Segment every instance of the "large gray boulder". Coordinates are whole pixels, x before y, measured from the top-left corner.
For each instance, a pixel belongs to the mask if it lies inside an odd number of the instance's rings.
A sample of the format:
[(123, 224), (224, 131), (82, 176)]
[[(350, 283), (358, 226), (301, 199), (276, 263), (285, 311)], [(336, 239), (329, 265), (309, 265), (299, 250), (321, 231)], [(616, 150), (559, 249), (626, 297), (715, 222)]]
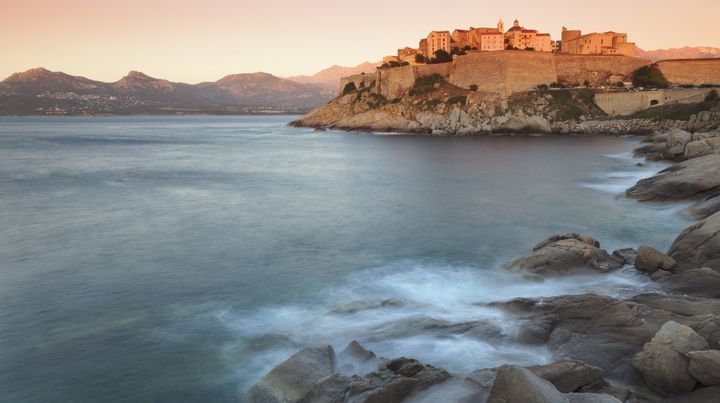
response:
[(720, 213), (716, 213), (702, 221), (685, 229), (675, 240), (668, 251), (668, 255), (676, 261), (680, 269), (685, 268), (693, 268), (708, 267), (716, 270), (720, 270)]
[(692, 351), (708, 349), (708, 343), (691, 328), (669, 320), (633, 359), (632, 364), (642, 375), (644, 380), (653, 390), (667, 395), (678, 394), (692, 391), (698, 381), (689, 374), (689, 359), (686, 355)]
[(331, 346), (308, 348), (301, 350), (273, 369), (256, 383), (248, 392), (248, 401), (261, 403), (280, 403), (299, 402), (309, 393), (313, 390), (315, 384), (322, 379), (332, 375), (335, 367), (335, 355)]
[(663, 276), (658, 282), (667, 290), (697, 297), (716, 298), (720, 298), (720, 272), (705, 267), (697, 269), (686, 269), (681, 271), (675, 275)]
[(637, 249), (637, 255), (635, 261), (635, 268), (649, 274), (651, 274), (658, 270), (664, 270), (669, 271), (674, 267), (676, 263), (672, 258), (653, 248), (648, 246), (642, 246)]
[(587, 392), (598, 392), (609, 385), (603, 378), (603, 370), (576, 360), (562, 360), (550, 364), (533, 366), (527, 368), (536, 375), (552, 383), (559, 391), (564, 393)]
[(504, 365), (499, 368), (486, 403), (558, 403), (569, 402), (568, 398), (558, 391), (553, 384), (539, 377), (529, 370), (518, 366)]
[(692, 376), (706, 386), (720, 386), (720, 350), (706, 350), (704, 351), (694, 351), (687, 354), (690, 359), (689, 372)]
[(378, 365), (379, 370), (362, 376), (353, 376), (346, 399), (350, 403), (399, 403), (411, 396), (450, 379), (451, 375), (445, 370), (422, 364), (415, 360), (402, 357), (397, 359), (381, 361)]
[(695, 200), (713, 197), (720, 194), (720, 154), (714, 153), (706, 156), (696, 158), (679, 163), (662, 171), (658, 175), (642, 180), (625, 192), (627, 197), (641, 201), (673, 201), (691, 199)]
[(508, 270), (528, 275), (553, 276), (586, 272), (607, 272), (623, 267), (623, 259), (609, 254), (600, 248), (599, 242), (585, 235), (572, 233), (570, 234), (553, 236), (536, 245), (533, 249), (532, 254), (510, 262), (505, 265)]
[(687, 143), (685, 150), (684, 155), (686, 159), (690, 159), (699, 157), (713, 153), (720, 149), (720, 138), (714, 137), (715, 138), (701, 139), (697, 140)]
[(692, 141), (692, 134), (688, 132), (679, 129), (675, 129), (668, 133), (666, 145), (666, 157), (671, 158), (677, 157), (683, 155), (685, 151), (686, 145)]

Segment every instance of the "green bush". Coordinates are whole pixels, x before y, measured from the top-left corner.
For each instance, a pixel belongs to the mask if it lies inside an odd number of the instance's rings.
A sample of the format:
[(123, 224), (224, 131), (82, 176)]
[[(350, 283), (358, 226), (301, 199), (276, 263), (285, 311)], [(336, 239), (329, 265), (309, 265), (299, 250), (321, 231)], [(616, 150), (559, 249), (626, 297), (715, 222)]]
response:
[(590, 83), (589, 80), (584, 80), (583, 85), (586, 87), (590, 87)]
[(352, 92), (357, 90), (355, 83), (351, 81), (352, 82), (348, 82), (344, 87), (343, 91), (343, 95), (346, 95), (352, 93)]
[(476, 92), (478, 89), (478, 85), (474, 84), (471, 84), (469, 87), (470, 90), (474, 92)]
[(443, 77), (436, 73), (429, 76), (425, 76), (417, 78), (414, 85), (411, 90), (411, 95), (420, 95), (431, 92), (435, 90), (434, 85), (438, 83), (443, 83), (444, 81)]
[(430, 100), (429, 100), (425, 103), (426, 107), (433, 108), (438, 105), (442, 103), (442, 100), (436, 99), (432, 99)]
[(445, 63), (452, 62), (452, 56), (446, 51), (442, 49), (440, 49), (434, 52), (434, 56), (431, 61), (431, 63)]
[(415, 55), (415, 59), (416, 63), (426, 63), (426, 59), (424, 55), (418, 53), (418, 54)]
[(545, 91), (548, 90), (549, 86), (546, 84), (541, 84), (537, 86), (537, 89), (541, 91)]
[(720, 100), (720, 96), (719, 96), (717, 91), (716, 90), (713, 90), (706, 96), (705, 101), (706, 102), (715, 102), (719, 100)]
[(454, 96), (449, 98), (445, 103), (449, 106), (456, 104), (460, 104), (458, 105), (464, 106), (466, 105), (467, 97), (465, 96)]
[(636, 71), (633, 76), (633, 85), (636, 87), (659, 88), (669, 88), (669, 81), (664, 77), (663, 73), (655, 66), (645, 66)]

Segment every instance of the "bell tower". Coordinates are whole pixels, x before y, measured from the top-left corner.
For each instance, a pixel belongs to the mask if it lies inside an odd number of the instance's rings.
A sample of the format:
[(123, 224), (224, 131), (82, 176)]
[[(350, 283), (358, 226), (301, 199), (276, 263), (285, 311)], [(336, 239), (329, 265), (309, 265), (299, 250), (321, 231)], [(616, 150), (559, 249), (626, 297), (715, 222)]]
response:
[(497, 25), (498, 31), (501, 33), (505, 33), (504, 27), (504, 23), (501, 17)]

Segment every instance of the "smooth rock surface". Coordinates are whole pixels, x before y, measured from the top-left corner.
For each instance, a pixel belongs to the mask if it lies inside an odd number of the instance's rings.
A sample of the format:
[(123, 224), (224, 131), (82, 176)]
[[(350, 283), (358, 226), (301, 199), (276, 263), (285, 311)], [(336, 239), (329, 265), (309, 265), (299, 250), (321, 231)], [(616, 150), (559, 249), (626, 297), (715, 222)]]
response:
[(627, 197), (641, 201), (674, 201), (690, 199), (701, 199), (720, 195), (720, 154), (712, 154), (682, 162), (662, 171), (657, 175), (647, 179), (640, 180), (637, 184), (626, 191)]
[(707, 267), (720, 271), (720, 213), (715, 213), (706, 219), (685, 229), (675, 240), (668, 251), (668, 255), (674, 259), (678, 264), (678, 268), (696, 268)]
[(504, 365), (499, 368), (486, 403), (560, 403), (569, 402), (569, 399), (557, 390), (550, 382), (540, 378), (529, 370), (518, 366)]
[(707, 341), (689, 327), (669, 320), (633, 359), (632, 364), (639, 371), (650, 388), (666, 395), (678, 394), (692, 391), (697, 383), (696, 379), (692, 377), (688, 371), (689, 361), (687, 354), (691, 351), (706, 349), (708, 345)]
[(693, 351), (688, 353), (688, 357), (690, 358), (689, 371), (690, 375), (706, 386), (720, 386), (720, 350), (706, 350), (704, 351)]
[(663, 270), (670, 271), (676, 264), (675, 260), (661, 252), (649, 246), (642, 246), (637, 249), (637, 256), (635, 262), (635, 268), (649, 274), (651, 274), (658, 270)]

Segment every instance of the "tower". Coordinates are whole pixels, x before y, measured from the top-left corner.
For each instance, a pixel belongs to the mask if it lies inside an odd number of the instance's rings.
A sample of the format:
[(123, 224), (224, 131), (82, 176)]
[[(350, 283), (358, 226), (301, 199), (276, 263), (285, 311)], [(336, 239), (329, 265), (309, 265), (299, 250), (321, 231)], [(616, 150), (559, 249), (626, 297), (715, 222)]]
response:
[(516, 19), (514, 22), (513, 27), (515, 28), (519, 28), (520, 26), (519, 21)]
[(501, 33), (505, 33), (504, 27), (504, 23), (501, 17), (497, 25), (498, 31)]

